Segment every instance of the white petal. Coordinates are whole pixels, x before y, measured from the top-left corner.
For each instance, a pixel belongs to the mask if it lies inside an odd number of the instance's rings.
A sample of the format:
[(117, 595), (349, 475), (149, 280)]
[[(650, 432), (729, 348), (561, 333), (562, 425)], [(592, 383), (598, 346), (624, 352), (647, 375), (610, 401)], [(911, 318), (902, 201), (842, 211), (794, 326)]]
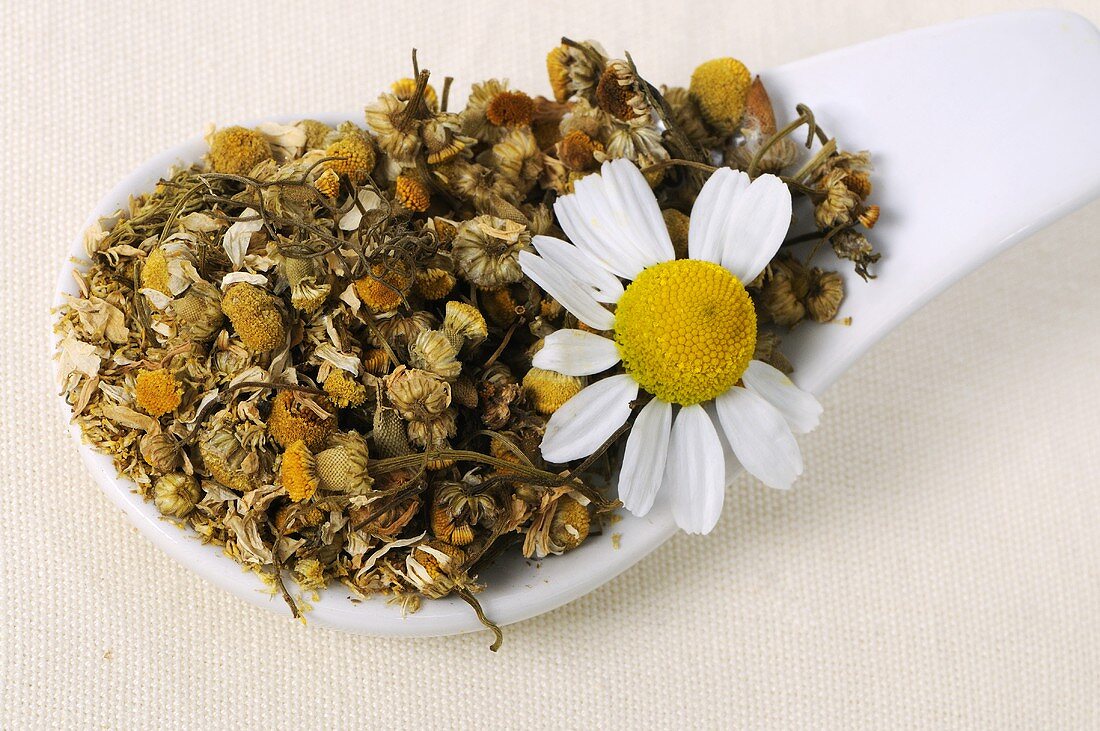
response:
[(792, 200), (789, 190), (780, 178), (770, 174), (766, 174), (755, 179), (736, 201), (722, 232), (722, 264), (745, 283), (752, 281), (773, 257), (782, 243), (791, 223)]
[[(555, 203), (555, 211), (562, 227), (572, 242), (616, 275), (632, 280), (646, 267), (671, 258), (671, 241), (665, 246), (668, 235), (651, 190), (642, 191), (636, 187), (629, 171), (610, 162), (605, 164), (604, 174), (590, 174), (574, 184), (575, 193), (559, 198)], [(627, 160), (620, 163), (629, 167), (638, 178), (642, 174)], [(655, 207), (660, 226), (656, 228), (652, 218)]]
[(598, 302), (615, 303), (624, 292), (622, 282), (589, 255), (575, 246), (559, 239), (552, 237), (537, 235), (532, 238), (533, 245), (543, 258), (556, 264), (572, 274), (581, 282), (590, 286), (595, 290), (593, 296)]
[(576, 329), (561, 329), (544, 338), (543, 346), (534, 356), (532, 363), (536, 367), (572, 376), (583, 376), (598, 373), (612, 367), (620, 361), (620, 355), (614, 341), (596, 334)]
[(644, 246), (644, 253), (653, 256), (660, 262), (675, 259), (675, 252), (657, 200), (650, 186), (638, 167), (627, 159), (621, 158), (605, 162), (600, 170), (610, 199), (619, 201), (625, 211), (632, 212), (624, 220), (636, 233), (637, 241)]
[(689, 533), (709, 533), (720, 516), (724, 499), (725, 470), (722, 447), (714, 424), (701, 405), (683, 407), (676, 416), (672, 429), (663, 483), (671, 493), (673, 517), (680, 528)]
[(626, 509), (640, 518), (649, 512), (663, 480), (672, 424), (672, 405), (655, 397), (639, 412), (627, 440), (618, 485), (618, 494)]
[(559, 408), (548, 421), (541, 447), (543, 457), (549, 462), (559, 464), (591, 455), (620, 427), (625, 423), (630, 414), (630, 404), (637, 396), (638, 384), (627, 375), (618, 375), (602, 379), (585, 388)]
[(713, 173), (701, 189), (692, 208), (689, 230), (689, 258), (722, 264), (722, 244), (721, 233), (732, 210), (741, 193), (749, 187), (750, 180), (747, 174), (728, 168), (721, 168)]
[(823, 408), (814, 395), (798, 387), (783, 372), (763, 362), (752, 360), (742, 377), (745, 387), (760, 396), (781, 413), (794, 433), (806, 433), (817, 427)]
[(803, 469), (800, 451), (789, 427), (780, 412), (755, 393), (740, 387), (735, 387), (715, 399), (718, 415), (726, 437), (738, 460), (746, 470), (771, 488), (788, 489)]
[(559, 266), (528, 251), (520, 251), (519, 262), (525, 274), (581, 321), (597, 330), (611, 330), (614, 324), (614, 315), (595, 300), (592, 293), (587, 286), (577, 281), (575, 277)]

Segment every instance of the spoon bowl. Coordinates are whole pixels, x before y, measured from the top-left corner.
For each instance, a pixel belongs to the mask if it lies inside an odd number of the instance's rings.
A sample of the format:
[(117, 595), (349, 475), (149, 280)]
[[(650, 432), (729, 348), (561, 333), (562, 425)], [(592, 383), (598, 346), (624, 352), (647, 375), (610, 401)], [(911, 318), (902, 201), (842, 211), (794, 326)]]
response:
[[(818, 395), (878, 340), (939, 292), (1006, 248), (1100, 195), (1100, 146), (1094, 129), (1100, 113), (1100, 32), (1082, 17), (1062, 12), (1041, 11), (999, 15), (904, 33), (785, 65), (761, 74), (777, 110), (790, 110), (800, 101), (810, 105), (825, 130), (842, 130), (844, 142), (873, 151), (876, 166), (874, 199), (885, 213), (871, 234), (884, 254), (872, 283), (864, 283), (842, 262), (847, 294), (839, 317), (852, 317), (851, 326), (830, 325), (799, 328), (784, 339), (784, 352), (796, 367), (794, 381)], [(625, 514), (614, 530), (623, 537), (617, 548), (608, 534), (593, 537), (572, 552), (536, 564), (507, 556), (480, 573), (488, 588), (479, 597), (487, 616), (503, 626), (556, 608), (599, 587), (655, 550), (677, 530), (668, 505), (659, 501), (644, 519)], [(166, 520), (115, 472), (111, 459), (80, 442), (80, 456), (108, 496), (148, 538), (174, 558), (218, 586), (250, 602), (290, 616), (285, 604), (220, 551)], [(343, 630), (379, 635), (436, 636), (483, 629), (469, 607), (458, 598), (424, 601), (420, 611), (407, 617), (381, 600), (353, 603), (338, 585), (328, 588), (307, 616), (310, 621)], [(196, 138), (149, 160), (106, 195), (89, 219), (89, 225), (125, 207), (129, 196), (151, 189), (172, 165), (200, 160), (207, 146)], [(77, 289), (68, 264), (59, 277), (57, 304)], [(334, 125), (359, 114), (284, 116), (282, 123), (309, 117)], [(71, 254), (83, 257), (82, 238), (77, 237)], [(63, 398), (59, 404), (67, 421), (72, 413)], [(79, 426), (69, 426), (76, 439), (82, 441)]]

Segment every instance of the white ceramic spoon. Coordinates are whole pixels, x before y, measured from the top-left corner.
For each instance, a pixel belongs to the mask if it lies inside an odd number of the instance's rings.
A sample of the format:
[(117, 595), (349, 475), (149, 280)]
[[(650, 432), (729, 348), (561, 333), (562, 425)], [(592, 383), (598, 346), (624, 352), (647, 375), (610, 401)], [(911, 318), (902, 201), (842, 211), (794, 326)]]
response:
[[(1028, 12), (994, 16), (901, 34), (782, 66), (762, 75), (780, 114), (802, 101), (810, 106), (825, 129), (839, 134), (844, 145), (872, 151), (876, 167), (874, 199), (885, 213), (871, 235), (884, 253), (876, 281), (866, 284), (849, 272), (842, 316), (852, 316), (853, 326), (803, 327), (784, 340), (784, 351), (796, 366), (795, 381), (819, 394), (865, 351), (937, 293), (1017, 241), (1100, 195), (1100, 33), (1083, 18), (1062, 12)], [(538, 569), (517, 558), (502, 560), (481, 574), (489, 588), (479, 597), (488, 616), (504, 626), (558, 607), (602, 585), (661, 545), (676, 529), (667, 506), (658, 504), (643, 520), (627, 515), (614, 529), (622, 534), (621, 549), (612, 548), (609, 534), (591, 539), (575, 552), (543, 561)], [(233, 561), (166, 521), (117, 477), (109, 459), (81, 444), (81, 456), (105, 492), (150, 539), (177, 560), (219, 586), (255, 604), (288, 614), (282, 599), (268, 597), (255, 576), (243, 572)], [(467, 605), (458, 600), (426, 601), (420, 612), (407, 617), (379, 600), (354, 605), (339, 587), (329, 590), (308, 616), (312, 622), (350, 631), (382, 635), (443, 635), (482, 629)], [(114, 189), (99, 205), (91, 221), (125, 206), (127, 196), (150, 189), (174, 162), (199, 160), (206, 147), (199, 139), (153, 158)], [(300, 115), (283, 121), (312, 116), (332, 124), (362, 116), (358, 112), (341, 115)], [(59, 291), (76, 292), (68, 265), (60, 277)], [(72, 253), (83, 255), (79, 237)]]

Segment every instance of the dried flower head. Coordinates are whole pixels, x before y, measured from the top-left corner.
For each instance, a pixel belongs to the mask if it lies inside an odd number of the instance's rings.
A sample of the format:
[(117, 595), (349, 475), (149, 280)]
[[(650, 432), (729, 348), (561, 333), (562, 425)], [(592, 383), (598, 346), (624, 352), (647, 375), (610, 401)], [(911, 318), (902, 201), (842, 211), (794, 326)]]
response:
[(172, 292), (169, 288), (169, 275), (167, 257), (159, 245), (149, 253), (141, 270), (141, 281), (143, 287), (153, 289), (171, 297)]
[(304, 441), (300, 439), (289, 444), (284, 452), (280, 469), (280, 475), (283, 486), (291, 500), (298, 502), (309, 499), (316, 491), (319, 485), (316, 460)]
[(828, 229), (838, 225), (844, 225), (849, 223), (853, 220), (855, 212), (860, 203), (859, 197), (845, 183), (848, 173), (844, 169), (834, 168), (820, 182), (822, 197), (817, 203), (814, 210), (815, 221), (819, 228)]
[(396, 312), (378, 321), (378, 328), (382, 335), (390, 345), (398, 350), (405, 350), (423, 331), (433, 328), (436, 323), (435, 317), (427, 311), (419, 310), (410, 312)]
[(552, 414), (566, 402), (582, 390), (583, 384), (580, 378), (538, 368), (533, 366), (524, 377), (522, 383), (524, 392), (531, 405), (540, 413), (546, 415)]
[(443, 324), (443, 331), (454, 345), (456, 352), (460, 352), (465, 343), (470, 342), (476, 343), (482, 341), (488, 334), (486, 319), (477, 308), (467, 303), (452, 300), (447, 302)]
[(153, 486), (153, 494), (154, 504), (162, 514), (179, 518), (187, 517), (194, 509), (201, 496), (200, 486), (194, 476), (178, 472), (175, 472), (158, 477)]
[(338, 173), (331, 169), (327, 168), (319, 174), (313, 182), (315, 189), (327, 198), (334, 199), (339, 194), (340, 188), (340, 178)]
[[(417, 87), (417, 79), (407, 77), (398, 80), (391, 85), (391, 91), (396, 98), (403, 102), (408, 102), (412, 99)], [(437, 92), (430, 84), (425, 86), (423, 94), (423, 100), (429, 111), (436, 111), (439, 107)]]
[(431, 301), (442, 299), (452, 291), (457, 281), (453, 274), (445, 269), (430, 267), (418, 272), (414, 283), (414, 290), (419, 296)]
[(487, 142), (496, 142), (512, 127), (528, 125), (534, 112), (534, 102), (530, 97), (522, 92), (508, 90), (507, 83), (494, 79), (490, 79), (484, 82), (473, 84), (466, 108), (462, 113), (462, 130), (465, 135)]
[(442, 542), (433, 541), (429, 543), (416, 546), (409, 554), (406, 563), (406, 573), (409, 579), (417, 589), (427, 596), (435, 598), (440, 598), (447, 595), (455, 588), (465, 583), (462, 573), (462, 565), (466, 558), (465, 552), (458, 547)]
[(462, 121), (460, 115), (448, 113), (438, 113), (423, 122), (420, 134), (423, 146), (427, 154), (427, 162), (431, 165), (436, 165), (452, 159), (475, 145), (478, 140), (462, 134)]
[(409, 210), (416, 212), (424, 212), (429, 208), (431, 201), (430, 191), (427, 185), (413, 175), (399, 175), (395, 184), (395, 199)]
[(418, 369), (411, 369), (401, 366), (386, 378), (387, 394), (391, 402), (401, 416), (408, 421), (427, 421), (444, 413), (451, 404), (450, 386), (440, 376)]
[(736, 131), (745, 109), (745, 105), (752, 79), (748, 69), (737, 59), (727, 57), (710, 60), (698, 66), (692, 74), (689, 92), (703, 117), (711, 127), (723, 135), (731, 135)]
[(371, 266), (371, 274), (355, 281), (356, 292), (365, 306), (375, 313), (386, 313), (397, 309), (401, 304), (412, 283), (412, 277), (407, 274), (404, 266), (399, 263), (391, 269), (384, 264), (378, 263)]
[(598, 44), (590, 41), (582, 44), (572, 45), (562, 44), (552, 50), (547, 57), (547, 69), (550, 82), (555, 98), (559, 102), (565, 102), (577, 96), (588, 101), (593, 101), (603, 65), (606, 61), (606, 55)]
[(521, 280), (523, 275), (518, 262), (519, 252), (529, 245), (531, 237), (524, 225), (493, 216), (483, 215), (461, 223), (452, 246), (452, 253), (461, 272), (472, 283), (481, 288), (498, 288)]
[(333, 433), (326, 448), (316, 454), (317, 472), (321, 487), (326, 490), (346, 494), (364, 494), (369, 492), (374, 481), (368, 472), (369, 456), (366, 441), (357, 432)]
[(858, 217), (859, 222), (864, 226), (869, 229), (873, 228), (877, 222), (880, 214), (880, 207), (877, 205), (872, 205), (863, 209), (860, 213)]
[(380, 375), (384, 374), (389, 370), (390, 362), (389, 357), (385, 350), (380, 348), (372, 348), (364, 351), (362, 358), (363, 366), (367, 373), (375, 375)]
[(844, 295), (843, 279), (837, 272), (825, 271), (815, 267), (810, 273), (808, 291), (805, 304), (807, 312), (811, 319), (817, 322), (826, 322), (832, 320), (836, 315)]
[(224, 323), (224, 316), (221, 305), (221, 294), (215, 286), (205, 281), (199, 281), (192, 284), (184, 294), (173, 301), (172, 306), (180, 325), (180, 334), (189, 339), (203, 342), (212, 339), (221, 329)]
[(663, 209), (662, 216), (674, 248), (676, 258), (688, 258), (688, 237), (690, 222), (689, 216), (675, 209)]
[(366, 124), (376, 136), (378, 147), (398, 162), (412, 163), (421, 146), (418, 126), (406, 112), (408, 102), (402, 101), (392, 94), (382, 94), (376, 102), (365, 109)]
[(338, 130), (340, 136), (325, 149), (325, 157), (336, 158), (325, 163), (327, 169), (344, 176), (356, 184), (362, 184), (366, 181), (375, 165), (376, 157), (373, 145), (368, 135), (351, 123), (343, 123)]
[(611, 60), (606, 65), (597, 85), (595, 96), (598, 107), (620, 121), (628, 121), (641, 117), (649, 117), (649, 108), (639, 80), (627, 63), (621, 60)]
[(214, 172), (238, 175), (246, 175), (257, 165), (267, 160), (273, 159), (271, 148), (266, 138), (258, 132), (240, 126), (233, 126), (217, 130), (208, 139), (210, 147), (209, 152), (209, 161)]
[(434, 374), (448, 381), (453, 380), (460, 373), (462, 365), (457, 358), (457, 351), (451, 339), (441, 331), (435, 330), (427, 330), (420, 333), (414, 341), (409, 345), (409, 362), (411, 366)]
[(300, 128), (305, 134), (305, 141), (303, 146), (306, 151), (321, 149), (325, 147), (325, 140), (333, 129), (326, 124), (317, 120), (310, 119), (306, 119), (299, 122), (296, 126)]
[(534, 185), (543, 167), (543, 155), (533, 134), (528, 127), (511, 130), (491, 148), (490, 152), (492, 169), (505, 178), (518, 190), (525, 193)]
[(290, 287), (292, 304), (296, 309), (308, 313), (313, 313), (323, 305), (331, 292), (331, 285), (327, 282), (321, 281), (319, 269), (315, 259), (286, 257), (282, 261), (283, 271)]
[(761, 303), (765, 311), (775, 324), (785, 327), (792, 327), (805, 317), (806, 311), (804, 303), (809, 291), (808, 274), (800, 263), (788, 256), (773, 264), (773, 272), (764, 285), (761, 297)]
[(206, 432), (199, 441), (199, 452), (206, 470), (219, 483), (240, 492), (245, 492), (257, 488), (262, 480), (266, 479), (268, 466), (264, 460), (257, 457), (257, 452), (246, 447), (239, 436), (232, 420), (223, 413), (222, 417), (217, 418), (213, 427)]
[(367, 395), (366, 387), (357, 381), (344, 370), (335, 370), (324, 380), (324, 389), (333, 403), (341, 408), (353, 407), (361, 405), (366, 401)]
[(179, 442), (171, 436), (161, 431), (152, 431), (147, 433), (140, 439), (139, 448), (142, 458), (153, 470), (157, 474), (166, 474), (177, 470), (182, 463), (182, 452)]
[(557, 145), (557, 153), (558, 159), (573, 171), (582, 172), (589, 172), (595, 170), (599, 165), (594, 155), (604, 150), (602, 143), (592, 139), (589, 135), (580, 130), (573, 130), (564, 136)]
[(320, 396), (311, 397), (316, 401), (309, 401), (289, 390), (281, 390), (274, 400), (271, 412), (267, 422), (267, 433), (281, 446), (285, 448), (301, 439), (310, 450), (321, 449), (328, 437), (336, 430), (336, 419), (331, 413), (332, 405), (327, 398)]
[(157, 417), (175, 410), (181, 403), (183, 392), (183, 386), (170, 371), (164, 368), (154, 370), (144, 370), (139, 372), (135, 380), (135, 390), (134, 394), (137, 405), (152, 416)]
[(552, 547), (560, 551), (567, 551), (576, 548), (588, 537), (591, 519), (587, 507), (572, 497), (565, 495), (557, 501), (557, 507), (551, 520), (549, 536)]
[(374, 443), (379, 453), (384, 457), (396, 457), (406, 455), (411, 452), (407, 434), (406, 423), (395, 409), (380, 406), (374, 411), (373, 425)]
[(237, 282), (228, 288), (222, 298), (221, 307), (230, 320), (244, 345), (253, 351), (262, 352), (275, 349), (285, 344), (287, 337), (286, 329), (277, 299), (265, 290), (246, 282)]

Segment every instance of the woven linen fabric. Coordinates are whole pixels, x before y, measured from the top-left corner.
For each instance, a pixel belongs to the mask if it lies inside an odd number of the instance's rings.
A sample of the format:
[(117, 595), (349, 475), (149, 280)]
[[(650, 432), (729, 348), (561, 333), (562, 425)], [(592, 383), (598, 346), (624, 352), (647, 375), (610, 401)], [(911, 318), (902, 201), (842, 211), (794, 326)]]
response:
[[(1100, 726), (1100, 391), (1100, 246), (1100, 205), (1093, 204), (1028, 240), (954, 287), (884, 340), (826, 394), (822, 426), (801, 441), (808, 469), (792, 491), (781, 494), (743, 478), (729, 490), (724, 516), (709, 538), (678, 536), (622, 577), (562, 609), (506, 629), (502, 652), (490, 655), (485, 634), (415, 640), (354, 636), (290, 622), (209, 586), (142, 538), (85, 473), (59, 415), (50, 354), (50, 303), (57, 273), (89, 210), (124, 174), (153, 154), (201, 131), (206, 123), (315, 111), (358, 111), (392, 80), (408, 73), (412, 46), (426, 68), (455, 76), (458, 99), (473, 80), (502, 75), (532, 93), (545, 93), (544, 55), (560, 35), (599, 39), (614, 54), (627, 48), (651, 81), (685, 84), (696, 62), (733, 53), (758, 69), (900, 30), (1035, 3), (982, 0), (918, 0), (890, 3), (784, 2), (312, 3), (60, 3), (3, 1), (0, 12), (0, 119), (4, 142), (0, 242), (0, 728), (604, 727), (633, 728), (1083, 728)], [(1051, 130), (1030, 130), (1021, 119), (1021, 176)], [(1095, 0), (1068, 5), (1100, 20)]]

